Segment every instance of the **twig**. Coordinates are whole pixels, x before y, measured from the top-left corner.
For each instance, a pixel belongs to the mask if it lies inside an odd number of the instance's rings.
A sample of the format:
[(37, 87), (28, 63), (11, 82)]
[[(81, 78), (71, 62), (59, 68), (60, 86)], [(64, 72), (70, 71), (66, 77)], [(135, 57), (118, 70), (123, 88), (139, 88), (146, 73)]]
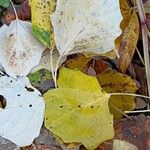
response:
[(136, 46), (136, 51), (143, 65), (145, 66), (144, 60), (143, 59), (137, 47)]
[[(148, 92), (149, 97), (150, 95), (150, 62), (149, 58), (148, 43), (148, 38), (147, 34), (148, 35), (145, 30), (147, 28), (146, 23), (146, 17), (143, 5), (142, 0), (136, 0), (136, 2), (138, 10), (141, 23), (142, 29), (142, 33), (143, 47), (144, 53), (145, 67), (147, 80)], [(149, 105), (148, 108), (149, 110)]]

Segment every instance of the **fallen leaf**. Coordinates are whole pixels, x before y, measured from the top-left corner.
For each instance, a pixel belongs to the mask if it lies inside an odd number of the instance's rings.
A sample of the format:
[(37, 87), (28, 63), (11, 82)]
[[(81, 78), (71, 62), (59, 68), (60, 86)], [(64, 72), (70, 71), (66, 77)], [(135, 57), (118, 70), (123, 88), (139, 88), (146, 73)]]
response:
[(75, 71), (70, 69), (64, 68), (63, 67), (60, 71), (60, 76), (58, 80), (59, 89), (60, 88), (77, 89), (79, 89), (85, 91), (95, 92), (99, 93), (102, 89), (99, 84), (96, 78), (94, 77), (89, 76), (85, 74), (80, 71), (76, 70)]
[[(115, 135), (114, 139), (117, 140), (121, 140), (125, 142), (129, 143), (135, 146), (139, 150), (149, 150), (150, 148), (150, 116), (146, 116), (142, 114), (141, 115), (135, 116), (130, 116), (130, 120), (129, 118), (125, 118), (120, 120), (114, 124), (115, 130)], [(98, 149), (103, 150), (112, 150), (113, 148), (113, 140), (106, 142), (100, 145)], [(122, 150), (122, 148), (118, 149), (121, 150)], [(124, 148), (126, 148), (125, 145)]]
[(132, 116), (131, 119), (126, 118), (121, 120), (115, 124), (115, 130), (116, 136), (115, 134), (115, 139), (122, 140), (132, 144), (136, 146), (138, 150), (149, 150), (150, 148), (150, 118), (149, 116), (145, 116), (141, 114), (142, 115), (136, 116)]
[[(58, 50), (60, 54), (60, 58), (65, 55), (67, 55), (81, 52), (94, 53), (98, 54), (107, 52), (115, 48), (114, 40), (121, 34), (120, 23), (122, 19), (122, 18), (119, 5), (119, 0), (108, 1), (102, 0), (101, 1), (97, 0), (81, 0), (83, 1), (77, 0), (57, 0), (56, 10), (55, 11), (51, 16), (52, 23), (54, 30), (54, 36), (56, 45)], [(113, 31), (112, 29), (113, 26)]]
[(77, 143), (81, 143), (88, 149), (94, 149), (101, 143), (112, 138), (113, 138), (114, 134), (113, 129), (113, 118), (109, 111), (108, 102), (109, 98), (109, 94), (102, 91), (95, 77), (91, 77), (86, 75), (79, 71), (72, 70), (65, 68), (60, 70), (58, 82), (58, 88), (53, 90), (48, 91), (44, 96), (45, 101), (46, 105), (45, 116), (45, 124), (47, 128), (55, 134), (59, 136), (65, 143), (70, 143), (74, 142)]
[(138, 150), (136, 146), (132, 144), (125, 141), (120, 140), (116, 139), (113, 141), (113, 150)]
[(50, 13), (51, 15), (55, 8), (55, 0), (45, 0), (47, 1), (39, 0), (31, 0), (30, 5), (31, 5), (32, 17), (32, 27), (33, 33), (45, 46), (50, 47), (53, 43), (53, 31), (52, 26), (50, 20)]
[(45, 49), (44, 46), (39, 43), (36, 38), (32, 35), (31, 28), (31, 23), (19, 20), (20, 19), (15, 19), (17, 20), (12, 21), (10, 25), (9, 26), (3, 25), (0, 29), (0, 37), (1, 35), (0, 41), (1, 45), (0, 46), (0, 53), (1, 57), (0, 58), (0, 62), (4, 68), (7, 74), (15, 78), (18, 76), (26, 76), (34, 66), (38, 65), (39, 62), (42, 55), (43, 50)]
[(43, 94), (49, 90), (49, 89), (54, 88), (54, 83), (52, 77), (52, 76), (49, 70), (43, 69), (41, 69), (33, 73), (29, 73), (28, 76), (29, 79), (33, 87), (34, 86), (36, 88)]
[[(31, 18), (31, 12), (30, 7), (28, 3), (28, 0), (26, 0), (19, 5), (15, 5), (15, 8), (19, 19), (24, 20), (30, 20)], [(8, 7), (2, 18), (3, 25), (4, 24), (10, 25), (8, 24), (12, 23), (10, 22), (16, 19), (16, 15), (15, 14), (12, 6), (10, 5), (9, 9)]]
[[(135, 93), (138, 89), (137, 82), (136, 84), (135, 80), (132, 80), (131, 77), (117, 72), (113, 70), (109, 69), (108, 69), (102, 73), (97, 75), (97, 78), (103, 90), (104, 90), (109, 93)], [(120, 119), (123, 115), (119, 112), (116, 109), (116, 108), (123, 112), (128, 110), (132, 110), (135, 109), (136, 105), (135, 104), (135, 97), (127, 96), (120, 96), (116, 95), (118, 96), (111, 96), (109, 103), (110, 111), (114, 116), (115, 121), (116, 120)]]
[(10, 5), (9, 0), (0, 0), (0, 6), (4, 7), (5, 8), (9, 7), (9, 3)]
[(41, 144), (43, 145), (38, 145), (32, 144), (32, 147), (31, 145), (30, 150), (62, 150), (62, 149), (57, 147), (45, 145)]
[(21, 150), (18, 146), (8, 140), (3, 138), (0, 136), (0, 150)]
[[(46, 69), (52, 72), (52, 68), (54, 71), (55, 66), (56, 68), (57, 61), (59, 57), (59, 55), (58, 51), (54, 50), (52, 55), (53, 59), (50, 58), (50, 49), (46, 49), (43, 53), (40, 61), (38, 65), (33, 68), (32, 69), (30, 72), (31, 73), (33, 73), (41, 69)], [(62, 57), (62, 58), (60, 62), (61, 64), (66, 61), (67, 57), (66, 56)], [(51, 59), (52, 61), (53, 68), (51, 65)]]
[(123, 20), (121, 24), (121, 28), (123, 32), (120, 38), (116, 41), (116, 45), (118, 45), (119, 52), (120, 58), (119, 56), (118, 62), (119, 68), (122, 73), (125, 73), (132, 60), (135, 50), (139, 36), (139, 20), (137, 15), (135, 11), (129, 7), (129, 6), (126, 0), (120, 0), (121, 10), (123, 16)]
[(81, 56), (71, 59), (70, 59), (66, 62), (66, 66), (71, 69), (77, 69), (82, 71), (91, 59), (90, 56), (88, 59), (86, 56), (82, 55)]
[(4, 109), (0, 107), (0, 136), (4, 137), (4, 138), (8, 139), (17, 145), (21, 147), (23, 147), (31, 144), (35, 138), (39, 135), (40, 129), (42, 125), (43, 121), (44, 109), (45, 108), (43, 99), (40, 92), (38, 90), (31, 86), (30, 82), (29, 82), (28, 78), (19, 78), (16, 80), (10, 77), (5, 76), (1, 76), (3, 77), (0, 77), (0, 95), (2, 95), (6, 100), (6, 106)]

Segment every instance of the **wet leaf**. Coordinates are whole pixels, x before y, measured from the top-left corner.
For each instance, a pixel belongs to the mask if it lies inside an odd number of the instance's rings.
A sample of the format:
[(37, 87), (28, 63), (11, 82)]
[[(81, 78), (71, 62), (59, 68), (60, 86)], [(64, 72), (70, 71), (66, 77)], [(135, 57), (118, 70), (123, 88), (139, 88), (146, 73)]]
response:
[(112, 138), (114, 134), (113, 129), (113, 118), (109, 111), (108, 102), (109, 98), (109, 94), (102, 91), (95, 77), (91, 77), (86, 75), (79, 71), (71, 70), (66, 68), (62, 68), (60, 72), (58, 83), (59, 88), (52, 90), (48, 91), (44, 96), (45, 101), (46, 105), (45, 116), (45, 124), (47, 128), (51, 130), (54, 134), (58, 135), (65, 143), (73, 143), (71, 142), (81, 143), (88, 149), (94, 149), (101, 143)]
[[(33, 142), (34, 138), (38, 136), (43, 122), (43, 118), (44, 108), (45, 108), (43, 99), (40, 92), (38, 90), (31, 86), (30, 82), (29, 82), (28, 78), (19, 78), (16, 80), (12, 78), (6, 76), (2, 76), (1, 78), (0, 76), (0, 95), (2, 95), (6, 100), (6, 106), (4, 109), (0, 107), (0, 136), (4, 137), (4, 138), (8, 139), (17, 145), (21, 147), (23, 147), (29, 145)], [(31, 131), (33, 132), (28, 132)]]
[[(113, 70), (109, 69), (108, 69), (102, 73), (97, 75), (98, 80), (103, 90), (104, 90), (109, 93), (135, 93), (138, 89), (137, 83), (133, 80), (132, 81), (131, 77), (117, 72)], [(120, 119), (122, 116), (122, 114), (115, 109), (117, 108), (121, 111), (124, 112), (126, 110), (131, 110), (135, 109), (135, 97), (127, 96), (120, 96), (116, 95), (118, 96), (111, 96), (109, 103), (110, 108), (110, 112), (114, 115), (114, 119)]]
[(12, 21), (10, 25), (9, 26), (3, 25), (0, 29), (0, 37), (1, 35), (0, 41), (1, 45), (0, 46), (0, 53), (1, 57), (0, 58), (0, 62), (4, 68), (7, 74), (15, 78), (18, 76), (26, 76), (32, 68), (38, 64), (41, 58), (42, 53), (45, 48), (42, 46), (32, 34), (31, 31), (31, 23), (19, 20), (19, 19)]

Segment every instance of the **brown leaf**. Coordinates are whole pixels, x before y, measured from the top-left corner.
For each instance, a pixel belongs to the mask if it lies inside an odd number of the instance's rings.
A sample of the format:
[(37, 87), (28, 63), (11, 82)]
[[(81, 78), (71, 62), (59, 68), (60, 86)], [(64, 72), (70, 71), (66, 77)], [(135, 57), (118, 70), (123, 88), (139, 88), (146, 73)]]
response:
[[(115, 127), (115, 138), (113, 139), (118, 139), (124, 141), (125, 141), (132, 144), (136, 146), (138, 150), (150, 150), (150, 116), (140, 115), (139, 116), (135, 116), (131, 117), (131, 119), (126, 118), (121, 120), (114, 125)], [(102, 144), (97, 148), (100, 150), (112, 150), (113, 145), (113, 141), (111, 140), (112, 141), (108, 141)]]
[[(28, 3), (28, 0), (25, 0), (24, 2), (19, 5), (16, 5), (16, 8), (15, 6), (19, 19), (24, 20), (30, 20), (31, 16), (31, 12), (30, 7)], [(14, 11), (11, 5), (7, 10), (3, 18), (2, 17), (2, 22), (5, 24), (10, 24), (10, 23), (13, 19), (14, 21), (16, 17), (15, 16)]]
[(123, 30), (123, 34), (121, 35), (120, 39), (116, 40), (116, 46), (120, 47), (119, 48), (119, 52), (120, 58), (118, 60), (119, 70), (123, 73), (127, 72), (126, 71), (126, 70), (131, 62), (134, 54), (137, 42), (139, 35), (139, 21), (137, 15), (127, 4), (126, 0), (121, 0), (121, 7), (123, 18), (124, 18), (121, 24), (121, 29)]
[(43, 145), (38, 145), (32, 144), (32, 146), (28, 149), (31, 150), (59, 150), (61, 149), (53, 146)]

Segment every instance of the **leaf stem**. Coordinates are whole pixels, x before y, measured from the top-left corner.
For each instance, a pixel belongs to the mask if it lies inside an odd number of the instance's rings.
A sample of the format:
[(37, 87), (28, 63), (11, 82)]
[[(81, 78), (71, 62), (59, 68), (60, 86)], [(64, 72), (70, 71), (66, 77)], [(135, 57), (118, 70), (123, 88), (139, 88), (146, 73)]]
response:
[(11, 4), (16, 17), (16, 20), (19, 20), (16, 9), (12, 1), (13, 0), (9, 0)]
[(143, 98), (150, 99), (150, 97), (148, 96), (138, 94), (128, 93), (109, 93), (111, 97), (112, 96), (118, 96), (116, 95), (128, 96), (139, 97)]

